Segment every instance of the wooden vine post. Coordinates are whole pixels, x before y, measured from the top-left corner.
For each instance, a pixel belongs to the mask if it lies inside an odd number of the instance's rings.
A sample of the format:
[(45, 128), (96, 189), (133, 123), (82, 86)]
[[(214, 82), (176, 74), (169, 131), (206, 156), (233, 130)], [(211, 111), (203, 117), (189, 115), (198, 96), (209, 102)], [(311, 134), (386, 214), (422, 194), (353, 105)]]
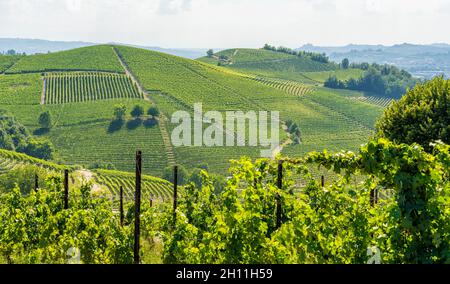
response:
[(37, 192), (39, 188), (39, 184), (38, 175), (39, 174), (35, 173), (35, 181), (34, 188), (35, 192)]
[(134, 264), (140, 264), (140, 216), (141, 196), (141, 192), (142, 170), (142, 152), (137, 150), (136, 157), (136, 171), (135, 194), (135, 213), (134, 248)]
[(64, 209), (68, 209), (69, 207), (68, 200), (69, 202), (69, 171), (66, 169), (64, 172)]
[[(282, 214), (281, 195), (279, 194), (277, 194), (276, 201), (276, 229), (280, 228), (281, 227), (282, 219)], [(278, 164), (278, 168), (277, 187), (281, 190), (282, 190), (283, 170), (283, 161), (279, 161)]]
[(174, 170), (173, 174), (174, 180), (173, 186), (174, 186), (173, 207), (173, 216), (174, 228), (176, 224), (176, 216), (177, 204), (177, 200), (178, 194), (177, 196), (178, 182), (178, 166), (174, 166)]
[(123, 228), (124, 222), (124, 215), (123, 198), (123, 186), (120, 186), (120, 223)]

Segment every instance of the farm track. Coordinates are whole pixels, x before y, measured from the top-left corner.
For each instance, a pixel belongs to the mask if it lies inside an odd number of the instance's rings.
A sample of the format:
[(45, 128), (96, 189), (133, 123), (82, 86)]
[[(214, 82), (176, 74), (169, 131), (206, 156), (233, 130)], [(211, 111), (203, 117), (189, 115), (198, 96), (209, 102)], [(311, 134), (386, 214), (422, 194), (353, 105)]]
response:
[(40, 104), (43, 105), (45, 104), (46, 93), (47, 81), (45, 77), (41, 78), (43, 79), (43, 88), (41, 96)]
[[(161, 112), (159, 120), (159, 127), (165, 148), (169, 166), (174, 166), (176, 163), (176, 159), (174, 150), (168, 132), (167, 124), (168, 118)], [(118, 49), (113, 46), (113, 50), (116, 55), (126, 74), (137, 86), (139, 91), (143, 96), (144, 100), (149, 101), (156, 106), (156, 101), (153, 100), (150, 95), (140, 82), (134, 75), (126, 63), (123, 59)]]

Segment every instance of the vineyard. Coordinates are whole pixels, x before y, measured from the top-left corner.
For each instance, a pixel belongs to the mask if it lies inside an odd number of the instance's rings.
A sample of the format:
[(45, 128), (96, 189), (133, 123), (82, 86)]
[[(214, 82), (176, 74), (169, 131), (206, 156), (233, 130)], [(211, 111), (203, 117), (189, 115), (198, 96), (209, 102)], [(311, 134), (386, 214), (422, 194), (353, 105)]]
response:
[(124, 75), (107, 73), (88, 72), (82, 73), (48, 73), (44, 76), (45, 94), (45, 104), (57, 104), (81, 102), (101, 100), (122, 99), (133, 99), (143, 98), (142, 94), (140, 94), (136, 85), (132, 82), (130, 78)]
[(394, 100), (389, 98), (380, 97), (372, 96), (364, 96), (362, 97), (356, 97), (355, 99), (373, 104), (381, 107), (386, 108), (390, 106)]
[[(26, 196), (16, 189), (0, 195), (0, 263), (65, 263), (72, 260), (66, 256), (69, 249), (78, 249), (81, 263), (102, 263), (231, 264), (362, 264), (371, 263), (415, 264), (448, 263), (450, 217), (448, 209), (449, 191), (449, 145), (435, 144), (433, 154), (427, 153), (418, 145), (395, 144), (383, 139), (369, 141), (356, 153), (345, 151), (336, 153), (324, 152), (312, 152), (299, 159), (280, 157), (278, 161), (262, 159), (254, 161), (244, 158), (233, 162), (226, 187), (221, 191), (216, 191), (207, 171), (202, 172), (203, 181), (200, 189), (194, 183), (178, 189), (175, 203), (170, 192), (171, 183), (143, 176), (143, 199), (132, 199), (134, 175), (98, 170), (96, 180), (115, 188), (125, 187), (126, 193), (123, 211), (114, 206), (115, 200), (94, 196), (89, 184), (71, 189), (67, 200), (59, 175), (49, 175), (42, 187)], [(311, 163), (335, 172), (336, 180), (324, 183), (314, 177), (308, 169)], [(164, 202), (150, 203), (154, 193), (167, 198)], [(141, 228), (138, 236), (134, 224)], [(301, 186), (297, 181), (299, 177), (304, 181)], [(161, 247), (148, 246), (157, 242)]]
[[(120, 194), (120, 189), (122, 186), (124, 193), (124, 197), (128, 200), (133, 200), (135, 187), (135, 175), (130, 173), (102, 170), (96, 170), (95, 182), (108, 188), (113, 196), (118, 197)], [(150, 199), (155, 200), (165, 200), (167, 201), (173, 198), (173, 186), (170, 182), (154, 177), (143, 175), (142, 178), (142, 195), (143, 199), (150, 201)]]
[(21, 57), (21, 56), (4, 55), (0, 55), (0, 74), (4, 73), (4, 72), (16, 63)]
[[(141, 148), (145, 156), (144, 170), (150, 175), (161, 176), (162, 169), (176, 162), (192, 169), (205, 162), (213, 173), (227, 174), (230, 159), (236, 159), (244, 155), (254, 158), (260, 157), (260, 147), (175, 147), (169, 152), (163, 142), (170, 143), (170, 134), (176, 125), (167, 121), (160, 131), (160, 125), (145, 124), (146, 116), (136, 121), (129, 112), (138, 104), (147, 111), (154, 102), (164, 117), (169, 118), (175, 111), (184, 110), (192, 114), (194, 103), (203, 103), (203, 113), (210, 111), (279, 111), (282, 121), (292, 120), (301, 130), (302, 142), (298, 145), (286, 145), (281, 152), (295, 157), (313, 150), (329, 149), (338, 150), (342, 148), (354, 150), (369, 137), (371, 130), (383, 107), (371, 103), (350, 99), (341, 90), (330, 90), (296, 81), (283, 79), (279, 76), (257, 76), (248, 70), (228, 68), (151, 51), (123, 46), (95, 46), (62, 52), (22, 57), (6, 74), (0, 75), (0, 101), (2, 108), (11, 113), (32, 132), (39, 130), (38, 117), (41, 112), (48, 111), (52, 114), (52, 129), (42, 135), (51, 140), (57, 149), (59, 162), (67, 164), (78, 164), (88, 168), (100, 165), (110, 165), (119, 171), (133, 171), (132, 155), (136, 148)], [(250, 62), (290, 59), (290, 55), (263, 50), (233, 50), (236, 61)], [(123, 103), (127, 108), (124, 124), (115, 130), (111, 124), (115, 104)], [(119, 57), (148, 94), (145, 98), (136, 89), (120, 62)], [(281, 129), (280, 137), (284, 142), (287, 138), (287, 133)], [(361, 92), (347, 92), (356, 97), (363, 97)], [(328, 73), (335, 71), (319, 71), (316, 75)], [(96, 145), (105, 145), (100, 150)], [(290, 71), (280, 71), (287, 75)]]
[(125, 73), (111, 46), (103, 45), (97, 46), (80, 48), (67, 51), (45, 54), (41, 54), (30, 56), (25, 56), (11, 68), (7, 70), (6, 74), (29, 73), (54, 72), (55, 71), (101, 71), (108, 72)]
[(273, 88), (279, 89), (288, 93), (291, 94), (298, 96), (302, 96), (311, 93), (313, 90), (311, 86), (309, 86), (299, 83), (292, 81), (285, 80), (279, 79), (274, 79), (259, 77), (258, 76), (255, 80)]

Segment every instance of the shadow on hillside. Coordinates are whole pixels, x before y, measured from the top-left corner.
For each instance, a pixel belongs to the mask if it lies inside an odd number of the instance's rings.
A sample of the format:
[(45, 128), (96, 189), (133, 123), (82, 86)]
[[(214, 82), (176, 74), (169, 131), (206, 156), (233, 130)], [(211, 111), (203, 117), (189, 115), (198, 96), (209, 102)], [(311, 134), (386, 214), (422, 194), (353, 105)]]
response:
[(158, 123), (158, 121), (154, 118), (150, 118), (146, 120), (145, 119), (144, 123), (143, 123), (146, 128), (154, 128)]
[(124, 120), (112, 120), (108, 128), (108, 133), (113, 133), (120, 130), (123, 126), (124, 124)]
[(41, 136), (46, 134), (49, 133), (50, 130), (47, 128), (38, 128), (40, 129), (36, 129), (33, 133), (33, 135), (37, 136)]
[(142, 119), (138, 118), (131, 120), (127, 122), (127, 125), (126, 125), (129, 130), (133, 130), (137, 128), (141, 125), (142, 125)]

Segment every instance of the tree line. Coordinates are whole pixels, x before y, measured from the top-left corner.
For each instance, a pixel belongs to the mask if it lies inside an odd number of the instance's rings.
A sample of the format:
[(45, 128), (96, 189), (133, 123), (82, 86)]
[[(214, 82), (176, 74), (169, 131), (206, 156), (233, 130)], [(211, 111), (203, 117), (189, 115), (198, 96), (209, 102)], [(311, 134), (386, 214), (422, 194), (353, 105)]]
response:
[(296, 51), (292, 49), (283, 46), (277, 47), (266, 44), (263, 48), (263, 49), (292, 55), (304, 58), (308, 58), (314, 61), (322, 63), (330, 63), (329, 58), (325, 53), (318, 53), (303, 51)]
[(344, 59), (341, 65), (341, 67), (345, 69), (350, 68), (360, 69), (365, 71), (361, 77), (357, 79), (353, 78), (346, 80), (340, 80), (335, 76), (331, 76), (325, 81), (324, 86), (329, 88), (338, 89), (346, 89), (374, 93), (380, 96), (398, 99), (402, 97), (406, 92), (409, 89), (415, 86), (420, 81), (414, 78), (411, 74), (394, 66), (385, 64), (383, 65), (377, 64), (361, 63), (357, 64), (353, 63), (349, 65), (349, 62)]
[[(7, 150), (23, 153), (33, 157), (48, 160), (50, 160), (54, 158), (55, 147), (49, 139), (33, 137), (25, 126), (20, 123), (11, 115), (4, 110), (0, 110), (0, 148)], [(41, 114), (39, 121), (40, 123), (51, 124), (50, 120), (43, 122), (46, 118), (50, 119), (49, 113)]]

